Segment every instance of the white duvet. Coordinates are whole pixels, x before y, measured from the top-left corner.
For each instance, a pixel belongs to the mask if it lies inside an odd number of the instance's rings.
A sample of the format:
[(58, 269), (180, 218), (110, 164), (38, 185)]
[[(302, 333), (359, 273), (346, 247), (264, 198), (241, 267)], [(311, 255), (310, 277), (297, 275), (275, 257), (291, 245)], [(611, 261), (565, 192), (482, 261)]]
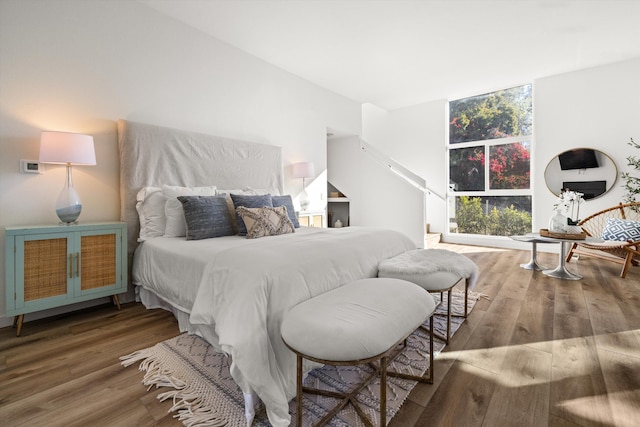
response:
[[(250, 240), (235, 236), (205, 241), (177, 241), (178, 254), (173, 258), (164, 241), (159, 242), (154, 250), (174, 263), (189, 265), (179, 268), (179, 273), (169, 273), (169, 283), (175, 282), (176, 289), (159, 289), (153, 282), (154, 275), (159, 283), (161, 274), (151, 261), (153, 243), (145, 242), (138, 251), (134, 265), (134, 279), (136, 283), (154, 291), (162, 298), (190, 313), (190, 321), (204, 338), (232, 356), (231, 375), (245, 392), (255, 391), (265, 404), (270, 422), (275, 426), (289, 426), (288, 401), (295, 397), (296, 357), (284, 344), (280, 335), (280, 327), (284, 314), (293, 306), (312, 297), (358, 279), (377, 276), (379, 262), (416, 247), (409, 238), (395, 231), (356, 227), (338, 229), (302, 228), (291, 234)], [(196, 282), (197, 286), (189, 286), (185, 282)], [(166, 265), (159, 268), (171, 269)]]

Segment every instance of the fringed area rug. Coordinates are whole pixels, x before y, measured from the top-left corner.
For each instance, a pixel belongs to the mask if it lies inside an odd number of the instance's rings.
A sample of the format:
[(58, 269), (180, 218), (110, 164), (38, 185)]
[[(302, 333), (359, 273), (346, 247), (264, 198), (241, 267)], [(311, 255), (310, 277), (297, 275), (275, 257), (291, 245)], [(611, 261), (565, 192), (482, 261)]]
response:
[[(229, 374), (229, 357), (215, 351), (207, 342), (195, 335), (184, 334), (120, 358), (124, 367), (140, 362), (139, 370), (145, 371), (143, 382), (150, 390), (153, 386), (169, 388), (166, 392), (159, 394), (158, 399), (162, 401), (170, 399), (174, 402), (169, 412), (176, 412), (175, 417), (188, 427), (211, 426), (244, 427), (247, 423), (244, 412), (244, 395)], [(336, 367), (327, 365), (311, 371), (304, 382), (307, 386), (344, 392), (351, 390), (373, 371), (369, 365)], [(409, 337), (407, 346), (389, 366), (391, 370), (419, 375), (425, 373), (428, 368), (428, 333), (419, 329)], [(387, 422), (396, 414), (417, 382), (391, 377), (387, 377)], [(305, 425), (311, 425), (319, 420), (335, 406), (336, 400), (327, 397), (305, 394), (303, 398), (303, 418)], [(379, 380), (375, 379), (358, 393), (357, 400), (375, 425), (379, 425)], [(352, 406), (348, 405), (328, 423), (334, 427), (351, 427), (363, 425)], [(464, 296), (462, 292), (452, 292), (452, 313), (462, 314), (464, 306)], [(253, 427), (271, 427), (261, 403), (257, 408)], [(446, 330), (446, 316), (435, 316), (434, 329), (444, 335)], [(482, 294), (469, 292), (468, 307), (469, 313)], [(451, 324), (452, 335), (465, 319), (458, 317), (452, 317)], [(435, 337), (434, 342), (434, 352), (436, 356), (444, 347), (444, 343)], [(294, 398), (290, 403), (290, 413), (295, 424), (296, 404)], [(446, 292), (442, 303), (435, 313), (446, 313)], [(439, 294), (434, 294), (435, 299), (439, 302)]]

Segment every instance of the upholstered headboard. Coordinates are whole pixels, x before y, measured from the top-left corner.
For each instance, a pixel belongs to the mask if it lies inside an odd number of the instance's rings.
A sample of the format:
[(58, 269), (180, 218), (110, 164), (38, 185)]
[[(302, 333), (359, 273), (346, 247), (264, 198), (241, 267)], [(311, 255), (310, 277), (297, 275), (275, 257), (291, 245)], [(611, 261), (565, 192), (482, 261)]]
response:
[(247, 187), (266, 189), (276, 189), (282, 194), (283, 185), (281, 147), (261, 144), (137, 123), (119, 119), (118, 128), (120, 163), (121, 220), (127, 223), (128, 231), (128, 248), (130, 255), (136, 249), (139, 230), (139, 221), (136, 209), (136, 196), (139, 190), (146, 186), (178, 185), (187, 187), (216, 185), (219, 189), (235, 189)]

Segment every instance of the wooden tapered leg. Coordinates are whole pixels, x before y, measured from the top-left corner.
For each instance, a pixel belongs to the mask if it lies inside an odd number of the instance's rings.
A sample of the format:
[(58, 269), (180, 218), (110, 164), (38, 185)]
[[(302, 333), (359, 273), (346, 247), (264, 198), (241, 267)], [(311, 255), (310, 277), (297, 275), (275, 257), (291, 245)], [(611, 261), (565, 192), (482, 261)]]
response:
[(116, 305), (118, 310), (121, 310), (121, 308), (118, 295), (113, 294), (115, 295), (112, 296), (114, 304)]
[(21, 315), (15, 316), (14, 319), (14, 327), (16, 327), (16, 336), (20, 336), (23, 324), (24, 315), (22, 313)]

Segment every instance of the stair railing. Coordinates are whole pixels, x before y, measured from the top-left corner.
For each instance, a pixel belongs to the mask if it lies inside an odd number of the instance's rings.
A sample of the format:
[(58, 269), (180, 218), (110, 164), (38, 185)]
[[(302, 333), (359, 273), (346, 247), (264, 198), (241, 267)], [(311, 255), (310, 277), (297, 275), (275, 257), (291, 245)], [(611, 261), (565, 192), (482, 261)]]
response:
[(430, 188), (426, 186), (426, 181), (421, 177), (415, 174), (405, 167), (388, 156), (381, 152), (365, 141), (360, 138), (360, 150), (372, 157), (375, 161), (383, 166), (388, 170), (419, 190), (428, 195), (433, 195), (442, 200), (442, 201), (446, 201), (445, 197)]

